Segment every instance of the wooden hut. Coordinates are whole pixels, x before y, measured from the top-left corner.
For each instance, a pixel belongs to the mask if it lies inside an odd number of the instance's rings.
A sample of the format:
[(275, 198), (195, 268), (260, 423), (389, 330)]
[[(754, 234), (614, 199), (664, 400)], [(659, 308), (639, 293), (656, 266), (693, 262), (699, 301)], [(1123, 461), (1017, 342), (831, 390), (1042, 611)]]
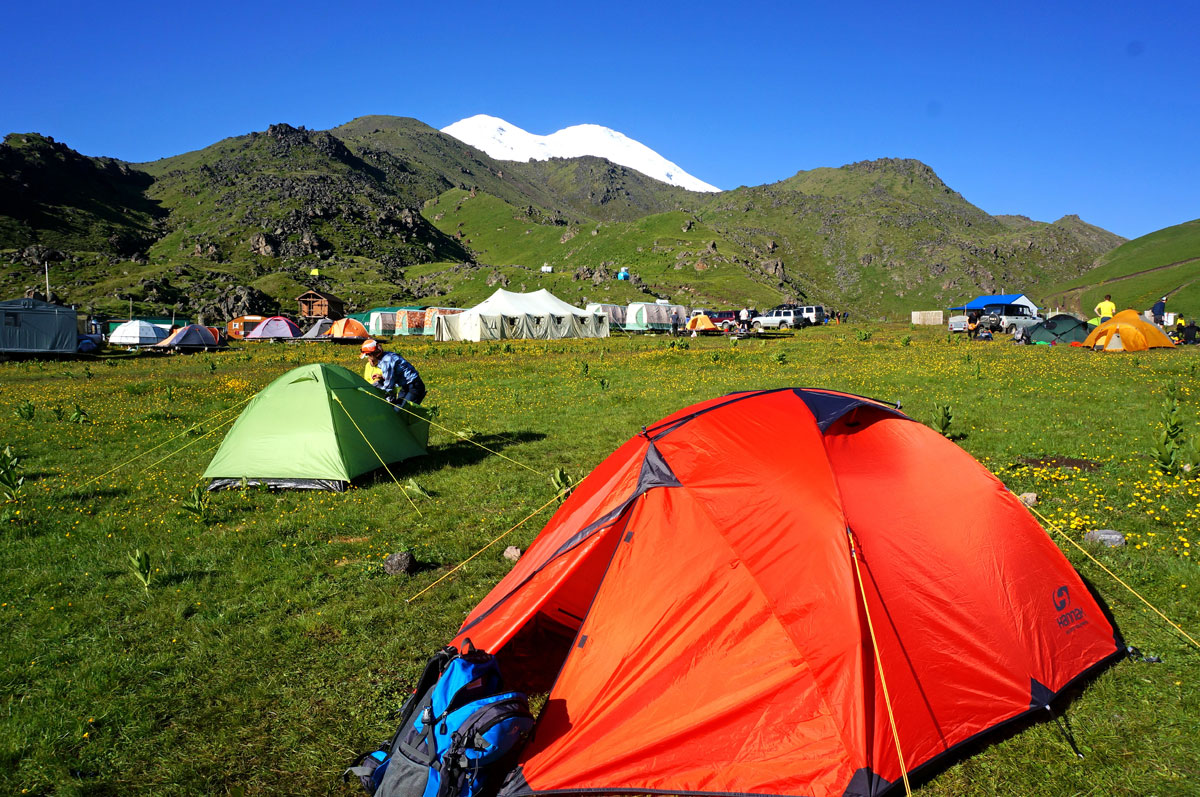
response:
[(345, 301), (333, 295), (314, 290), (310, 290), (296, 298), (299, 304), (299, 316), (304, 319), (311, 319), (328, 318), (332, 320), (337, 320), (345, 317)]

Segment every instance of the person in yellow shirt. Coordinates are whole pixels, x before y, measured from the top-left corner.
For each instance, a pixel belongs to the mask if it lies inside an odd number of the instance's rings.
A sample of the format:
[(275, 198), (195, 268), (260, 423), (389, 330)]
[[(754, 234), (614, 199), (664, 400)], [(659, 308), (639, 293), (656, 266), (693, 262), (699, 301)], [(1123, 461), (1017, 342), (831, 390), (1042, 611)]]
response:
[(1116, 306), (1111, 299), (1111, 295), (1106, 294), (1103, 301), (1099, 303), (1094, 309), (1095, 314), (1100, 317), (1101, 323), (1110, 320), (1116, 313)]

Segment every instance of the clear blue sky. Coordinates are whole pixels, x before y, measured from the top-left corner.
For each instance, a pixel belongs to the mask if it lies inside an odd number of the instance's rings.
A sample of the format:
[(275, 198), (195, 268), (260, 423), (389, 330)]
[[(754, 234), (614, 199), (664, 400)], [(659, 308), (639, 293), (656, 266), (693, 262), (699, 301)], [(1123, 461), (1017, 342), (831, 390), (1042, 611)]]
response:
[(472, 114), (488, 113), (540, 135), (580, 122), (606, 125), (644, 143), (694, 175), (723, 188), (777, 181), (802, 170), (882, 157), (914, 157), (930, 165), (949, 186), (990, 214), (1014, 213), (1050, 222), (1068, 213), (1130, 238), (1200, 216), (1200, 60), (1197, 56), (1200, 4), (1147, 2), (862, 3), (562, 2), (457, 3), (212, 1), (204, 3), (23, 3), (5, 8), (0, 132), (41, 132), (86, 154), (144, 161), (186, 152), (281, 121), (322, 130), (368, 114), (411, 116), (439, 128)]

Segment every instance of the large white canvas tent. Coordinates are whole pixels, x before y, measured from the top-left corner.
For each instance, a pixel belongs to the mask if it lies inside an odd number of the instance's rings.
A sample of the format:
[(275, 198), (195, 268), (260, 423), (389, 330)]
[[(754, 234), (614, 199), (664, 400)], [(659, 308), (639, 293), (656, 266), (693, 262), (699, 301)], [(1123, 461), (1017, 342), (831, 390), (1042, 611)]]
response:
[(441, 341), (458, 340), (537, 339), (583, 337), (607, 337), (609, 333), (608, 317), (602, 313), (593, 313), (571, 306), (544, 289), (530, 293), (516, 293), (498, 289), (491, 297), (475, 307), (454, 315), (440, 315), (435, 318), (435, 339)]
[(144, 345), (153, 345), (167, 338), (169, 333), (161, 327), (143, 320), (131, 320), (123, 323), (114, 330), (109, 337), (109, 343), (113, 345), (135, 346)]

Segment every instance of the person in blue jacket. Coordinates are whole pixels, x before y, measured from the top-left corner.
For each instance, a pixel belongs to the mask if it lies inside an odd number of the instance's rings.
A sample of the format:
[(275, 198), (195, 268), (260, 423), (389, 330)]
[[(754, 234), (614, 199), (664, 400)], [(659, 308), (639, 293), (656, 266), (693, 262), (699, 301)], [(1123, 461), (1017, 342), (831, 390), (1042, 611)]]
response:
[(419, 404), (426, 396), (426, 388), (417, 370), (412, 364), (395, 352), (385, 352), (378, 341), (371, 339), (362, 344), (360, 358), (368, 358), (372, 366), (380, 369), (380, 373), (373, 376), (375, 387), (383, 391), (388, 400), (399, 408), (410, 402)]

